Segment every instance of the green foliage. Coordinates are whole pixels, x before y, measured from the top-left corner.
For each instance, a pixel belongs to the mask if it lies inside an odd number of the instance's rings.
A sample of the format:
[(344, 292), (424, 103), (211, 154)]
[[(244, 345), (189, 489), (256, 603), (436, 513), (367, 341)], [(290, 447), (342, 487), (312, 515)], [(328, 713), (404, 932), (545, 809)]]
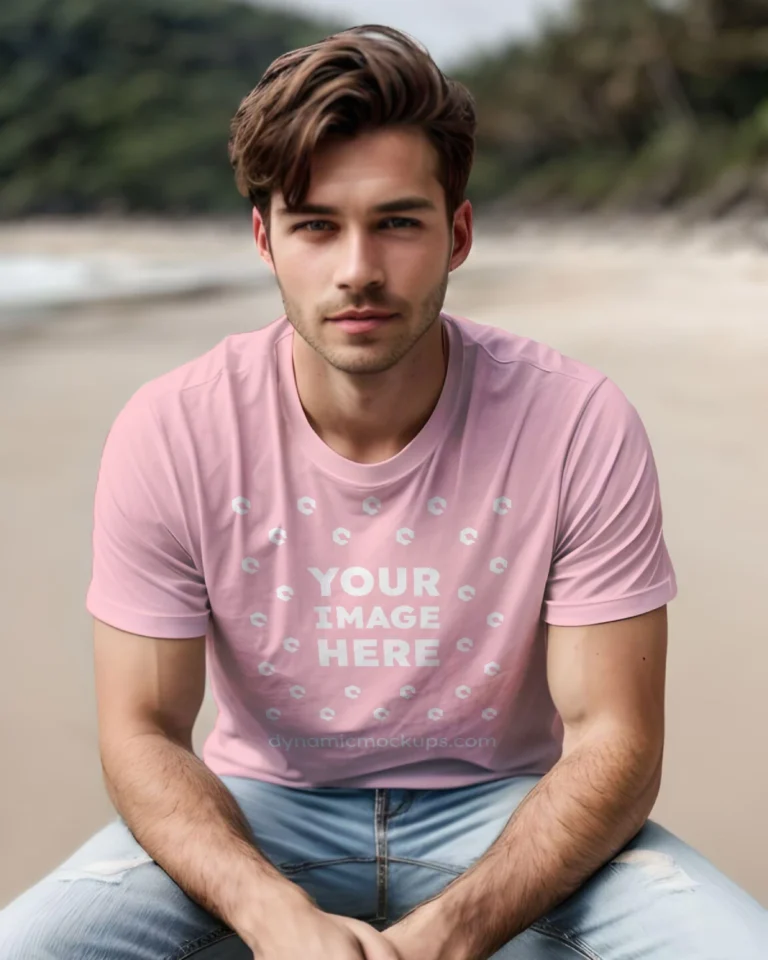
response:
[[(472, 59), (458, 75), (476, 96), (479, 120), (477, 159), (469, 185), (474, 202), (586, 210), (595, 208), (652, 209), (714, 197), (707, 209), (717, 212), (745, 199), (766, 202), (768, 147), (768, 0), (577, 0), (567, 16), (549, 19), (535, 40), (514, 42), (497, 55)], [(229, 118), (272, 60), (282, 52), (317, 40), (340, 28), (239, 0), (0, 0), (0, 217), (46, 213), (113, 212), (220, 213), (242, 210), (245, 202), (235, 190), (226, 152)]]
[(279, 12), (222, 0), (4, 0), (0, 8), (0, 217), (46, 212), (67, 213), (104, 210), (184, 213), (242, 210), (244, 202), (235, 189), (226, 151), (229, 122), (243, 96), (252, 89), (269, 63), (286, 50), (318, 40), (338, 28)]
[(614, 208), (648, 210), (691, 201), (705, 191), (763, 202), (768, 140), (768, 0), (579, 0), (568, 16), (547, 24), (537, 40), (524, 47), (515, 44), (491, 60), (469, 64), (460, 77), (475, 93), (479, 112), (480, 168), (470, 181), (470, 196), (483, 202), (503, 197), (506, 205), (525, 207)]

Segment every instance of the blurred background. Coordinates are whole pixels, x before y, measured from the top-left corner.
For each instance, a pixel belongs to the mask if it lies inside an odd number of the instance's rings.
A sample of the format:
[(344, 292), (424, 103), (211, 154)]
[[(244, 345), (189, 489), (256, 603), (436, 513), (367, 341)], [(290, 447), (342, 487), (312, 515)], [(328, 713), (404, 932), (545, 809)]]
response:
[[(477, 216), (477, 243), (467, 263), (452, 277), (446, 309), (546, 342), (612, 376), (639, 409), (651, 437), (661, 478), (667, 539), (678, 573), (680, 596), (671, 606), (666, 767), (655, 815), (768, 906), (768, 829), (766, 593), (768, 589), (768, 13), (767, 0), (419, 0), (239, 0), (0, 0), (0, 592), (4, 628), (0, 641), (0, 906), (52, 868), (113, 815), (100, 779), (89, 622), (83, 603), (89, 578), (92, 499), (101, 448), (114, 416), (139, 385), (207, 350), (227, 334), (266, 325), (283, 312), (277, 291), (253, 250), (247, 204), (235, 190), (226, 154), (229, 118), (275, 56), (356, 23), (384, 23), (404, 29), (425, 44), (445, 71), (466, 83), (476, 98), (479, 117), (478, 156), (469, 191)], [(214, 709), (208, 699), (196, 733), (198, 745), (210, 726)]]

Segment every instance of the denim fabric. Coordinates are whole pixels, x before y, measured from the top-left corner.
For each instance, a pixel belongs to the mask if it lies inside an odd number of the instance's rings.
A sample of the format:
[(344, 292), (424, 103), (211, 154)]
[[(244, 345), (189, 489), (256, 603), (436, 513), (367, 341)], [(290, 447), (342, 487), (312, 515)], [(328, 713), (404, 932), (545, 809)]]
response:
[[(227, 777), (222, 779), (239, 802), (265, 855), (288, 877), (309, 892), (325, 911), (361, 918), (382, 930), (420, 902), (435, 895), (479, 858), (502, 831), (511, 814), (537, 780), (528, 776), (467, 787), (435, 790), (388, 789), (289, 788), (253, 780)], [(555, 960), (578, 957), (602, 960), (759, 960), (768, 956), (768, 913), (694, 850), (651, 821), (622, 853), (595, 875), (577, 893), (499, 951), (497, 960)], [(251, 960), (251, 952), (231, 931), (191, 901), (145, 853), (119, 819), (99, 832), (56, 870), (0, 912), (0, 959), (14, 960)]]

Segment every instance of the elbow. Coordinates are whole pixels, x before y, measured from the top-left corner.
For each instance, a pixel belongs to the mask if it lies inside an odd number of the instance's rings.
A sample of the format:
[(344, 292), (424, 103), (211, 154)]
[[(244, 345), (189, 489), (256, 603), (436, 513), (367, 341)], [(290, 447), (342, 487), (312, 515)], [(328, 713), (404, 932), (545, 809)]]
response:
[(645, 812), (643, 819), (643, 824), (646, 822), (657, 800), (660, 790), (662, 780), (663, 766), (663, 742), (654, 754), (655, 761), (650, 776), (643, 804)]
[(625, 808), (629, 814), (633, 835), (637, 833), (645, 824), (650, 816), (659, 794), (662, 780), (663, 760), (663, 741), (639, 739), (627, 747), (624, 760)]
[(590, 765), (593, 770), (601, 769), (608, 782), (612, 784), (614, 796), (638, 829), (647, 821), (659, 795), (662, 777), (664, 749), (664, 739), (662, 733), (632, 726), (612, 723), (594, 724), (589, 730), (581, 730), (579, 737), (565, 741), (563, 758), (591, 755), (592, 761)]

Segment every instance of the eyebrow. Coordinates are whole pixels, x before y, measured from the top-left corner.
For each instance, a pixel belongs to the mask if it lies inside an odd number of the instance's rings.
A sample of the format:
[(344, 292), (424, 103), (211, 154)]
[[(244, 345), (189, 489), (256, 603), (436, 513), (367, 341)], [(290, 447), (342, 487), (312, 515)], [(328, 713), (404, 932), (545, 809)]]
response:
[[(424, 210), (436, 210), (435, 204), (426, 197), (414, 196), (400, 198), (377, 205), (372, 208), (375, 213), (391, 213)], [(338, 215), (341, 211), (336, 207), (325, 205), (305, 203), (291, 208), (284, 206), (279, 209), (278, 213), (285, 216), (308, 215)]]

